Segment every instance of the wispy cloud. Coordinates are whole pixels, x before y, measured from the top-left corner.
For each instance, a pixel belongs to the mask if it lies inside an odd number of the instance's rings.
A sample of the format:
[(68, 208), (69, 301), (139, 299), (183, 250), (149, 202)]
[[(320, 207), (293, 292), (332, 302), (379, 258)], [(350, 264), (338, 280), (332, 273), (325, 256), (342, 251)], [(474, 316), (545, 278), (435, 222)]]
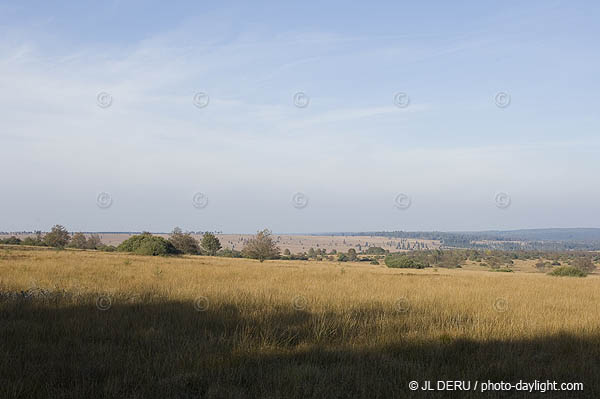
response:
[[(255, 231), (258, 221), (281, 231), (399, 228), (471, 229), (500, 227), (505, 223), (518, 228), (521, 220), (531, 217), (531, 223), (561, 225), (561, 215), (579, 226), (600, 192), (582, 183), (594, 179), (594, 159), (578, 155), (598, 152), (598, 140), (587, 134), (562, 134), (554, 132), (549, 112), (533, 121), (531, 111), (516, 105), (500, 111), (488, 94), (494, 88), (511, 85), (525, 92), (531, 87), (497, 72), (479, 68), (482, 50), (498, 43), (499, 34), (474, 35), (456, 34), (433, 41), (428, 35), (344, 35), (317, 29), (297, 32), (241, 31), (203, 25), (199, 35), (197, 20), (192, 19), (171, 30), (151, 33), (138, 42), (73, 45), (56, 41), (50, 51), (35, 34), (18, 40), (0, 39), (0, 157), (15, 168), (5, 179), (7, 207), (16, 211), (8, 217), (14, 227), (34, 214), (48, 214), (48, 222), (85, 220), (85, 229), (141, 229), (154, 209), (209, 228), (231, 231)], [(514, 212), (501, 214), (486, 202), (499, 189), (514, 195)], [(206, 191), (213, 200), (207, 212), (190, 214), (188, 196), (196, 190)], [(289, 206), (289, 194), (302, 189), (311, 197), (311, 208), (301, 215)], [(98, 213), (93, 204), (96, 191), (113, 191), (116, 206), (110, 212)], [(396, 192), (407, 192), (414, 197), (414, 208), (402, 214), (394, 213), (391, 201)], [(411, 105), (402, 109), (393, 105), (393, 93), (403, 90), (411, 94)], [(301, 89), (311, 98), (307, 108), (294, 107), (293, 94)], [(193, 95), (201, 90), (211, 97), (205, 109), (194, 106)], [(350, 227), (348, 215), (369, 214), (370, 222)], [(561, 201), (570, 195), (577, 196), (577, 210), (561, 209)], [(96, 103), (99, 92), (109, 92), (113, 102), (104, 109)], [(525, 93), (514, 104), (528, 102)]]

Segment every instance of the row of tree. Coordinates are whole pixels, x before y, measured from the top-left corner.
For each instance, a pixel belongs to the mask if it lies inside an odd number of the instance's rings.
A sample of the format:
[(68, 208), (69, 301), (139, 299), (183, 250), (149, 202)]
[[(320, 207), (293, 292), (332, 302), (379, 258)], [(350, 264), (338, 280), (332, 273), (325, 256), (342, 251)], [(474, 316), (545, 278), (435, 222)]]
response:
[(33, 236), (29, 236), (22, 239), (15, 236), (0, 240), (0, 243), (14, 245), (45, 246), (59, 248), (63, 248), (68, 247), (84, 249), (105, 249), (98, 234), (93, 234), (87, 237), (82, 233), (76, 233), (71, 236), (67, 229), (61, 225), (54, 225), (49, 233), (44, 234), (40, 231), (36, 231)]
[(144, 233), (133, 236), (121, 243), (117, 248), (118, 251), (129, 252), (145, 255), (156, 255), (187, 254), (216, 256), (217, 255), (231, 257), (243, 257), (257, 259), (261, 261), (280, 258), (280, 249), (277, 247), (270, 231), (266, 229), (258, 232), (253, 238), (247, 240), (246, 244), (241, 252), (228, 249), (223, 250), (220, 242), (215, 234), (208, 232), (204, 233), (200, 242), (189, 232), (184, 232), (179, 228), (175, 228), (168, 239), (153, 235), (149, 233)]
[(227, 249), (223, 250), (220, 242), (216, 235), (210, 232), (205, 232), (200, 242), (189, 232), (183, 232), (178, 226), (173, 230), (168, 239), (145, 232), (131, 237), (116, 247), (102, 244), (99, 234), (93, 234), (88, 237), (82, 233), (75, 233), (71, 235), (63, 225), (54, 225), (50, 231), (44, 235), (39, 231), (32, 236), (21, 239), (14, 236), (0, 240), (0, 244), (45, 246), (59, 248), (98, 249), (100, 250), (130, 252), (143, 255), (161, 255), (184, 254), (237, 257), (246, 257), (262, 260), (280, 258), (280, 249), (277, 247), (270, 231), (266, 229), (258, 232), (253, 238), (249, 239), (241, 252)]

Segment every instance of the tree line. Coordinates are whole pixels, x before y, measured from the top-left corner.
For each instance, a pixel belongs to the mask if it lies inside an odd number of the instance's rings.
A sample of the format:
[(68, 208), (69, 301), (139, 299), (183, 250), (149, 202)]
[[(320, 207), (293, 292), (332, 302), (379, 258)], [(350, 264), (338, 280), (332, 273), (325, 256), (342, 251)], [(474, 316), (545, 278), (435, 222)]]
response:
[(92, 234), (88, 237), (80, 232), (72, 234), (62, 225), (54, 225), (48, 233), (44, 234), (40, 231), (36, 231), (34, 235), (21, 239), (15, 236), (0, 240), (0, 244), (17, 245), (42, 246), (57, 248), (61, 249), (65, 248), (86, 249), (108, 251), (128, 252), (143, 255), (157, 256), (189, 254), (198, 255), (253, 258), (261, 261), (280, 258), (280, 250), (276, 245), (270, 230), (266, 229), (260, 231), (253, 237), (247, 241), (241, 252), (230, 249), (223, 249), (219, 240), (213, 232), (204, 232), (199, 242), (190, 232), (184, 232), (178, 227), (174, 228), (168, 239), (145, 232), (132, 236), (117, 246), (102, 244), (99, 234)]
[(285, 249), (282, 254), (274, 239), (270, 230), (264, 229), (246, 241), (241, 251), (222, 247), (221, 242), (213, 232), (204, 232), (200, 241), (196, 239), (193, 232), (185, 232), (176, 226), (167, 239), (147, 232), (132, 236), (117, 246), (103, 244), (98, 233), (87, 236), (81, 232), (70, 234), (63, 225), (55, 225), (47, 234), (38, 231), (33, 235), (23, 239), (13, 236), (0, 240), (0, 244), (44, 246), (58, 248), (70, 248), (126, 252), (140, 255), (161, 256), (185, 254), (257, 259), (262, 261), (270, 259), (293, 260), (325, 260), (343, 262), (369, 262), (377, 266), (382, 259), (387, 267), (396, 268), (414, 268), (419, 269), (428, 267), (461, 268), (468, 260), (496, 271), (512, 271), (511, 267), (515, 260), (537, 260), (535, 267), (542, 272), (548, 270), (555, 275), (586, 275), (596, 269), (596, 263), (600, 262), (600, 254), (582, 251), (563, 251), (551, 252), (536, 250), (460, 249), (413, 250), (393, 253), (380, 247), (370, 247), (358, 253), (353, 247), (346, 252), (339, 252), (334, 249), (328, 252), (321, 248), (311, 248), (306, 252), (292, 254), (289, 249)]

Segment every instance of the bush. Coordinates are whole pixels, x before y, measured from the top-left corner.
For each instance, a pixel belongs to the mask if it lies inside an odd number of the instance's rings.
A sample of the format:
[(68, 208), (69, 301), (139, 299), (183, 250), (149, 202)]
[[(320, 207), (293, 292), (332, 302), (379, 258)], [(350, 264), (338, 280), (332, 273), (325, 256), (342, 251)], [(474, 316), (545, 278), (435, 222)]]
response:
[(241, 258), (243, 257), (241, 252), (239, 251), (234, 250), (232, 249), (226, 248), (217, 252), (217, 256), (232, 258)]
[(366, 254), (375, 255), (381, 255), (386, 253), (385, 249), (384, 249), (380, 247), (369, 247), (366, 252)]
[(44, 236), (43, 240), (46, 245), (52, 247), (60, 248), (64, 248), (68, 244), (70, 240), (70, 236), (66, 228), (60, 225), (56, 225), (52, 227), (51, 231)]
[(369, 263), (372, 265), (379, 265), (379, 262), (378, 261), (374, 259), (375, 260), (373, 260)]
[(391, 268), (410, 268), (421, 269), (429, 266), (429, 265), (420, 260), (404, 255), (387, 255), (384, 261), (387, 266)]
[(80, 233), (74, 233), (70, 240), (68, 247), (72, 248), (83, 249), (98, 249), (103, 245), (100, 238), (97, 234), (91, 234), (87, 239), (84, 234), (79, 232)]
[(17, 245), (21, 244), (21, 240), (18, 238), (14, 236), (11, 236), (11, 237), (0, 240), (1, 245), (2, 244)]
[(242, 252), (243, 255), (248, 258), (257, 259), (262, 262), (266, 259), (277, 259), (280, 255), (280, 250), (276, 245), (271, 235), (271, 232), (267, 229), (257, 232), (256, 236), (248, 241)]
[(586, 274), (593, 272), (596, 268), (591, 258), (586, 256), (584, 257), (579, 257), (574, 260), (573, 260), (572, 264), (573, 266)]
[(25, 237), (22, 241), (21, 245), (36, 246), (44, 246), (46, 245), (43, 240), (42, 232), (40, 231), (36, 231), (34, 237)]
[(111, 245), (100, 244), (96, 249), (107, 252), (113, 252), (117, 251), (117, 248), (115, 246)]
[(175, 227), (170, 236), (168, 241), (173, 245), (179, 253), (190, 254), (200, 254), (200, 248), (196, 239), (192, 237), (191, 233), (183, 233), (179, 227)]
[(85, 249), (87, 245), (87, 240), (84, 234), (82, 233), (74, 233), (69, 244), (69, 248)]
[(587, 273), (575, 267), (569, 266), (561, 266), (556, 268), (549, 273), (547, 274), (554, 276), (558, 276), (579, 277), (586, 277)]
[(349, 259), (347, 255), (343, 253), (339, 253), (337, 258), (338, 262), (347, 262)]
[(121, 243), (117, 248), (118, 251), (123, 252), (131, 252), (140, 255), (148, 255), (152, 256), (176, 254), (180, 252), (173, 246), (173, 244), (162, 237), (154, 236), (147, 232), (141, 233), (143, 234), (133, 236)]
[(352, 248), (351, 247), (348, 251), (347, 256), (349, 261), (355, 261), (358, 259), (356, 250)]

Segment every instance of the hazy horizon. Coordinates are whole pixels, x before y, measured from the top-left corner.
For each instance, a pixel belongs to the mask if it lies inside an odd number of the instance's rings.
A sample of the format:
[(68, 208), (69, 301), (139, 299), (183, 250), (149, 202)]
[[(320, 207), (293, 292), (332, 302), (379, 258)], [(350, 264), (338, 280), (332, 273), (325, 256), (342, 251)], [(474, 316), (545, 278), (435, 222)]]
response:
[[(273, 234), (280, 235), (334, 235), (345, 234), (368, 233), (376, 233), (400, 231), (407, 233), (431, 233), (435, 232), (444, 233), (483, 233), (500, 232), (507, 233), (511, 232), (528, 231), (579, 230), (600, 230), (600, 227), (567, 227), (563, 228), (550, 227), (546, 228), (514, 229), (508, 229), (498, 230), (494, 229), (476, 230), (372, 230), (366, 231), (360, 230), (336, 231), (293, 232), (286, 232), (272, 231)], [(80, 232), (88, 234), (99, 233), (126, 234), (133, 233), (148, 232), (154, 234), (170, 234), (174, 228), (180, 226), (175, 226), (167, 231), (133, 230), (80, 230), (72, 231), (68, 229), (68, 226), (65, 226), (71, 233)], [(218, 234), (227, 235), (245, 235), (254, 234), (264, 228), (257, 228), (255, 231), (246, 232), (218, 231)], [(0, 233), (18, 233), (27, 232), (31, 233), (37, 231), (48, 232), (50, 228), (45, 230), (41, 229), (27, 230), (22, 229), (9, 231), (0, 229)], [(191, 232), (208, 232), (206, 231), (216, 232), (211, 230), (194, 229), (185, 230)]]

